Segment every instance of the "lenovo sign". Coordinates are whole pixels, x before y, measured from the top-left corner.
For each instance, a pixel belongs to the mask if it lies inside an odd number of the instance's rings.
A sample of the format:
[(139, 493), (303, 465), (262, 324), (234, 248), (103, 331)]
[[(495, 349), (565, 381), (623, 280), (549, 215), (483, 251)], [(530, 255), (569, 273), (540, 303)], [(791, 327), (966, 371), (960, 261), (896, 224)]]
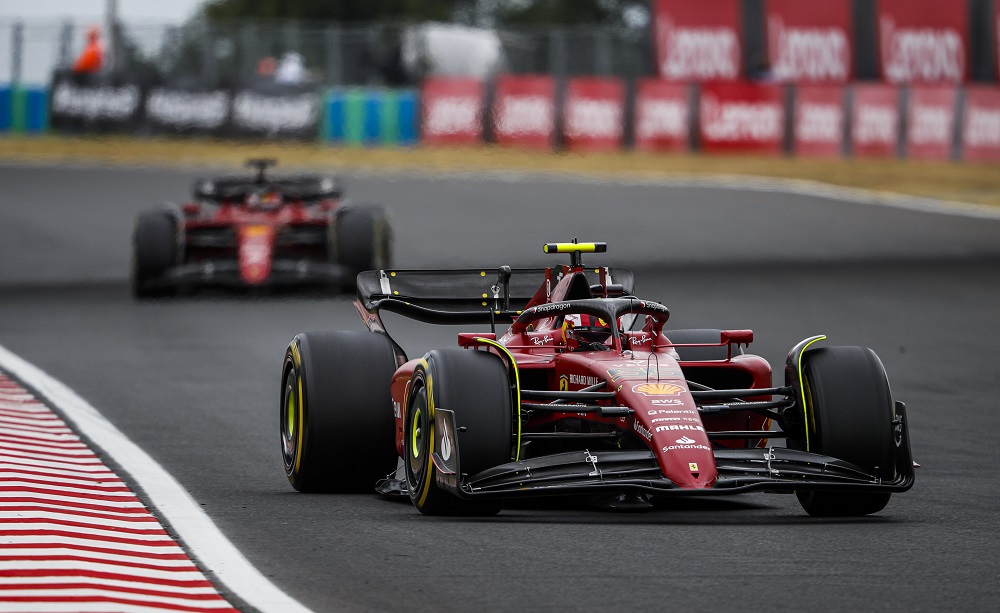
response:
[(966, 3), (953, 0), (879, 0), (878, 5), (878, 16), (882, 71), (885, 80), (894, 84), (917, 83), (959, 83), (967, 77), (967, 55), (968, 41)]
[(473, 79), (432, 78), (425, 80), (422, 89), (422, 107), (421, 130), (423, 142), (430, 144), (475, 144), (481, 140), (483, 127), (484, 88), (480, 81)]
[(908, 156), (917, 159), (944, 160), (950, 159), (955, 125), (956, 89), (950, 86), (915, 86), (910, 88), (907, 115), (907, 124), (906, 139)]
[(688, 144), (690, 125), (690, 106), (688, 86), (681, 84), (654, 79), (643, 79), (637, 83), (635, 102), (635, 116), (634, 135), (635, 147), (639, 150), (674, 151), (686, 149)]
[(850, 79), (852, 64), (849, 0), (825, 0), (821, 2), (804, 2), (800, 0), (766, 0), (768, 56), (773, 78), (782, 81), (811, 82), (844, 82)]
[(548, 148), (552, 146), (555, 129), (555, 87), (553, 79), (547, 76), (504, 76), (497, 79), (493, 111), (494, 135), (497, 143), (504, 145), (518, 145), (536, 148)]
[(564, 132), (567, 148), (574, 150), (613, 150), (621, 147), (624, 128), (624, 84), (617, 79), (576, 78), (568, 81), (564, 111)]
[(891, 157), (896, 156), (900, 133), (899, 96), (898, 91), (895, 87), (884, 85), (856, 85), (853, 90), (853, 105), (851, 135), (852, 149), (856, 157)]
[(706, 151), (750, 151), (766, 153), (780, 153), (784, 135), (785, 117), (782, 88), (776, 85), (745, 83), (714, 83), (703, 86), (699, 108), (699, 132), (702, 149)]
[(738, 0), (658, 0), (655, 4), (654, 26), (656, 57), (660, 76), (666, 79), (686, 81), (733, 80), (739, 78), (741, 70), (741, 11), (742, 3)]
[(981, 86), (966, 87), (961, 135), (962, 159), (974, 161), (1000, 161), (1000, 88)]
[(804, 85), (796, 88), (794, 110), (793, 132), (794, 136), (794, 150), (797, 155), (834, 157), (842, 154), (845, 132), (844, 89), (838, 86)]

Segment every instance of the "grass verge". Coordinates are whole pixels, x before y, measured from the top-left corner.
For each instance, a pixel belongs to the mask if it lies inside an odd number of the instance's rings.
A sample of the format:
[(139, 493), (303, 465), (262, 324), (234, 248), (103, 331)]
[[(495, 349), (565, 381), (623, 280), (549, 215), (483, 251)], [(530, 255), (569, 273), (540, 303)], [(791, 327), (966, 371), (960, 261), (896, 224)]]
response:
[(352, 170), (378, 168), (408, 171), (448, 172), (505, 170), (615, 176), (622, 178), (663, 178), (705, 175), (743, 175), (816, 181), (832, 185), (953, 201), (1000, 206), (1000, 165), (896, 160), (831, 159), (823, 160), (784, 157), (676, 155), (633, 152), (583, 153), (528, 152), (491, 146), (468, 148), (356, 148), (323, 146), (318, 144), (232, 141), (203, 138), (136, 138), (116, 136), (74, 137), (45, 136), (39, 137), (8, 136), (0, 138), (0, 160), (11, 162), (85, 162), (130, 165), (211, 166), (238, 167), (248, 157), (277, 157), (284, 166), (328, 167)]

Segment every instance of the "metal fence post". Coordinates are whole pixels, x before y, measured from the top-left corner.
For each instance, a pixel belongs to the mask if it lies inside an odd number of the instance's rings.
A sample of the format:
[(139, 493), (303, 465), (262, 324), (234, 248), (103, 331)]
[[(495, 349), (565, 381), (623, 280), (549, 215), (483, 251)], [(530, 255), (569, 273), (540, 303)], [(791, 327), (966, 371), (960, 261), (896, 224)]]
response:
[(603, 76), (610, 76), (613, 72), (613, 59), (612, 61), (613, 46), (610, 41), (609, 29), (605, 27), (601, 27), (595, 30), (595, 62), (594, 66), (596, 75)]
[(326, 28), (324, 32), (325, 52), (326, 60), (325, 81), (327, 85), (341, 85), (343, 78), (341, 44), (341, 32), (339, 26), (332, 26)]
[(66, 20), (63, 24), (60, 35), (58, 58), (58, 67), (63, 68), (70, 67), (72, 62), (71, 54), (72, 52), (72, 43), (74, 31), (74, 25), (72, 20)]
[(566, 48), (566, 32), (562, 29), (556, 28), (549, 31), (549, 71), (552, 76), (557, 79), (565, 76), (566, 72), (566, 61), (567, 57)]
[(18, 20), (13, 24), (11, 38), (11, 84), (16, 85), (20, 83), (22, 72), (22, 59), (24, 39), (24, 32), (23, 34), (24, 25), (22, 21)]
[(257, 69), (257, 64), (259, 60), (259, 53), (257, 49), (257, 40), (256, 23), (252, 21), (243, 21), (240, 28), (239, 39), (240, 39), (241, 79), (244, 83), (253, 80)]
[(215, 52), (215, 43), (214, 34), (211, 22), (206, 21), (203, 25), (202, 52), (202, 86), (206, 88), (213, 88), (217, 86), (217, 66)]

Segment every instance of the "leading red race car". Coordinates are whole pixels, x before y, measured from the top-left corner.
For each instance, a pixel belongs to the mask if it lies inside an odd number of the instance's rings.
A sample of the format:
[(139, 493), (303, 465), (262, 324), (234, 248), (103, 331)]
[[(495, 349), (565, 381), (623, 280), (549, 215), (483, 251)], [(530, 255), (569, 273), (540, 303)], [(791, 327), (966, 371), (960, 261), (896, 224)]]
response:
[[(803, 340), (788, 353), (783, 385), (774, 386), (771, 367), (763, 358), (743, 351), (754, 339), (750, 330), (664, 330), (670, 313), (664, 305), (632, 296), (633, 275), (625, 269), (582, 266), (581, 253), (605, 251), (603, 242), (546, 244), (546, 253), (569, 253), (571, 264), (542, 269), (374, 270), (359, 274), (357, 308), (370, 331), (303, 333), (291, 341), (283, 362), (280, 423), (283, 464), (292, 486), (301, 491), (377, 491), (407, 495), (424, 514), (495, 514), (505, 499), (524, 496), (590, 495), (631, 507), (649, 505), (649, 497), (721, 495), (755, 491), (795, 493), (806, 512), (821, 516), (865, 515), (883, 510), (892, 493), (908, 490), (914, 481), (905, 407), (893, 399), (880, 359), (867, 347), (821, 347), (822, 335)], [(494, 333), (460, 333), (457, 348), (435, 349), (413, 360), (387, 334), (380, 314), (388, 312), (438, 324), (494, 324)], [(506, 321), (510, 327), (497, 339), (495, 324)]]
[(251, 177), (225, 177), (195, 182), (193, 200), (181, 206), (169, 205), (143, 212), (137, 217), (133, 237), (132, 288), (138, 298), (172, 294), (179, 288), (200, 285), (262, 286), (304, 284), (353, 287), (357, 272), (391, 265), (392, 231), (388, 213), (381, 205), (341, 203), (341, 188), (333, 177), (306, 175), (270, 177), (265, 171), (276, 163), (273, 159), (252, 159), (246, 163), (257, 170)]

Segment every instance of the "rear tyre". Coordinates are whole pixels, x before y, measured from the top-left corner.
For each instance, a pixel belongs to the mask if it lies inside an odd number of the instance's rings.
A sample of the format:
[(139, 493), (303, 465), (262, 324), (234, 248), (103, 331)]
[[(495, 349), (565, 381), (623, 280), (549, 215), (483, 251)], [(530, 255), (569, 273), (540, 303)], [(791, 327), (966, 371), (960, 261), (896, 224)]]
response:
[(510, 461), (512, 445), (512, 413), (511, 390), (506, 368), (501, 359), (491, 353), (451, 348), (431, 351), (414, 372), (405, 421), (404, 444), (404, 463), (408, 490), (412, 502), (421, 513), (429, 515), (494, 515), (501, 510), (501, 502), (492, 500), (472, 501), (461, 499), (437, 486), (436, 469), (430, 457), (440, 443), (434, 424), (434, 410), (438, 407), (454, 411), (460, 468), (463, 475), (474, 475), (486, 469)]
[(398, 459), (393, 436), (395, 427), (389, 386), (397, 364), (391, 342), (384, 334), (365, 332), (325, 331), (299, 334), (290, 343), (283, 362), (280, 414), (281, 451), (286, 475), (294, 489), (305, 492), (372, 492), (377, 481), (394, 470)]
[(335, 216), (335, 244), (337, 261), (349, 269), (351, 276), (350, 286), (354, 284), (354, 275), (361, 271), (386, 269), (391, 266), (393, 237), (390, 218), (387, 211), (379, 205), (349, 205), (337, 210)]
[(176, 289), (170, 286), (156, 284), (162, 275), (179, 263), (179, 225), (177, 217), (167, 210), (151, 210), (140, 213), (136, 220), (133, 235), (133, 249), (131, 282), (134, 295), (138, 298), (145, 298), (169, 295)]
[[(891, 480), (895, 475), (894, 453), (895, 437), (892, 423), (894, 419), (894, 404), (882, 363), (872, 350), (864, 347), (826, 347), (812, 350), (803, 355), (803, 384), (809, 433), (808, 444), (803, 440), (789, 441), (791, 445), (847, 461), (884, 480)], [(891, 493), (821, 491), (797, 492), (797, 498), (805, 511), (814, 516), (863, 516), (881, 511), (890, 499)]]

